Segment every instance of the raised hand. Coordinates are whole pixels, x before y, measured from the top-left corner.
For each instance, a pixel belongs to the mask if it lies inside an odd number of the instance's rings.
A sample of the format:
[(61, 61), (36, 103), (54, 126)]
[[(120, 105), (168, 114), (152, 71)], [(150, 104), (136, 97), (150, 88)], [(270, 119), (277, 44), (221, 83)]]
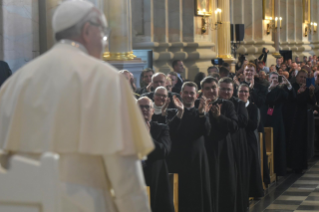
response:
[(212, 115), (216, 118), (218, 118), (221, 114), (221, 108), (222, 104), (218, 104), (216, 105), (212, 105), (210, 111), (211, 109)]
[(200, 114), (206, 113), (205, 112), (207, 101), (206, 97), (202, 96), (200, 99), (200, 103), (198, 109)]
[(183, 111), (184, 110), (184, 106), (182, 102), (174, 95), (173, 98), (173, 102), (175, 106), (179, 111)]
[(166, 111), (170, 103), (170, 98), (167, 98), (164, 105), (163, 104), (162, 111), (162, 115), (165, 116), (166, 115)]
[(237, 76), (236, 75), (233, 79), (234, 83), (239, 86), (240, 84)]
[(149, 93), (151, 91), (152, 83), (151, 81), (146, 88), (146, 89)]
[(304, 85), (301, 85), (298, 91), (298, 93), (303, 93), (306, 89), (306, 84), (302, 84)]
[(315, 88), (312, 84), (309, 88), (309, 92), (311, 96), (312, 94), (313, 96)]
[(253, 75), (252, 80), (249, 87), (251, 90), (254, 86), (255, 81), (254, 83), (255, 79)]

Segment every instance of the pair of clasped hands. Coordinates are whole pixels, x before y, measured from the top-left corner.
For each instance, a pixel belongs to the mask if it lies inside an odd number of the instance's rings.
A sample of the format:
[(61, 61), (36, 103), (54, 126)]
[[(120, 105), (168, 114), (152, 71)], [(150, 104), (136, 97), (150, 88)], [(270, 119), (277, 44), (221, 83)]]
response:
[[(202, 96), (200, 99), (200, 103), (198, 109), (199, 113), (201, 114), (205, 114), (211, 111), (212, 115), (216, 118), (218, 118), (221, 114), (221, 110), (222, 104), (212, 104), (213, 101), (210, 99), (205, 98), (207, 97)], [(173, 98), (173, 102), (178, 111), (178, 112), (177, 116), (181, 119), (183, 115), (184, 109), (184, 105), (179, 98), (177, 98), (174, 94)], [(164, 116), (166, 113), (166, 111), (171, 100), (168, 97), (162, 109), (162, 115)]]

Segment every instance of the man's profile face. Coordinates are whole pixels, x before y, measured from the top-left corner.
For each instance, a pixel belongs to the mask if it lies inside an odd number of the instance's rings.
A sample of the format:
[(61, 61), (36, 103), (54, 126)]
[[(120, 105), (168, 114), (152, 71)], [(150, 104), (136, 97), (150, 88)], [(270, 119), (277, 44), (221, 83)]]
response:
[(183, 74), (185, 70), (184, 66), (184, 63), (182, 61), (178, 61), (176, 65), (174, 67), (174, 71), (181, 74), (182, 72)]
[(177, 77), (174, 75), (169, 74), (168, 77), (170, 77), (170, 78), (172, 82), (172, 86), (174, 87), (176, 85), (177, 81)]
[(172, 80), (166, 80), (166, 85), (165, 86), (168, 91), (171, 92), (173, 87), (172, 82)]
[(168, 94), (166, 90), (164, 89), (161, 89), (157, 90), (154, 94), (154, 102), (156, 106), (163, 106), (165, 103), (168, 97)]
[(153, 78), (152, 86), (154, 90), (155, 89), (160, 86), (165, 86), (166, 80), (164, 75), (159, 75)]
[(245, 81), (250, 82), (253, 78), (255, 74), (255, 68), (252, 66), (246, 66), (244, 70), (244, 73)]
[(138, 104), (141, 110), (144, 120), (147, 122), (151, 121), (152, 117), (154, 113), (154, 110), (153, 105), (151, 101), (147, 99), (140, 99), (142, 100), (138, 100)]
[(219, 89), (219, 97), (223, 99), (229, 100), (233, 95), (233, 84), (231, 83), (221, 83)]
[(266, 79), (266, 73), (262, 71), (260, 72), (259, 73), (259, 77), (262, 79)]
[(292, 60), (290, 59), (288, 59), (287, 63), (289, 67), (291, 66), (292, 62)]
[(183, 102), (183, 104), (187, 107), (191, 107), (194, 103), (197, 97), (197, 95), (196, 88), (191, 86), (187, 86), (186, 84), (183, 89), (180, 94), (181, 94), (181, 98)]
[(281, 59), (279, 58), (277, 58), (276, 61), (277, 66), (280, 66), (281, 62)]
[(297, 68), (297, 64), (296, 63), (292, 63), (291, 68), (294, 70), (298, 69)]
[(219, 88), (217, 83), (213, 81), (214, 82), (208, 83), (204, 83), (202, 87), (202, 91), (204, 96), (208, 99), (212, 99), (210, 100), (215, 101), (218, 97)]
[(151, 81), (151, 79), (153, 74), (150, 70), (149, 72), (145, 72), (142, 79), (145, 85), (148, 85)]
[(300, 85), (306, 84), (306, 82), (307, 74), (303, 72), (301, 72), (297, 75), (296, 80), (296, 82)]

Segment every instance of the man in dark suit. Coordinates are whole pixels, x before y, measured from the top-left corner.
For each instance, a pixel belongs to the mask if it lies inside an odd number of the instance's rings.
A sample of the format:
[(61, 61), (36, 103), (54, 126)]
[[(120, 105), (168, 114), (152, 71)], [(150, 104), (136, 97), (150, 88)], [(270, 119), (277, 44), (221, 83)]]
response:
[(181, 73), (182, 75), (185, 71), (184, 63), (180, 60), (176, 60), (174, 61), (173, 61), (172, 65), (174, 72), (176, 72), (178, 77), (177, 82), (174, 87), (173, 90), (173, 92), (180, 93), (182, 85), (183, 85), (183, 81)]

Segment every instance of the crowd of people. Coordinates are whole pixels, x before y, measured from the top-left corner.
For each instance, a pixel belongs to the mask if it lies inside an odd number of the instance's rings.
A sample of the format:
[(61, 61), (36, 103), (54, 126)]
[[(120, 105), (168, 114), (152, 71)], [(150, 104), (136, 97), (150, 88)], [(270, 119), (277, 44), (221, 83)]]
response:
[[(317, 103), (319, 99), (319, 83), (317, 67), (319, 63), (316, 56), (305, 58), (301, 63), (296, 56), (295, 61), (289, 59), (284, 62), (282, 57), (276, 60), (277, 64), (267, 67), (265, 63), (268, 51), (264, 49), (261, 57), (255, 61), (242, 60), (242, 64), (236, 65), (236, 73), (231, 73), (229, 65), (212, 66), (207, 69), (207, 74), (200, 72), (196, 75), (193, 81), (183, 79), (184, 67), (183, 61), (174, 61), (172, 65), (173, 71), (167, 74), (156, 72), (149, 68), (142, 71), (140, 78), (140, 88), (136, 89), (133, 74), (126, 70), (121, 71), (130, 83), (155, 145), (155, 150), (143, 162), (144, 175), (147, 183), (151, 190), (151, 207), (153, 212), (174, 211), (171, 189), (167, 173), (179, 173), (179, 211), (184, 212), (191, 212), (195, 211), (204, 212), (214, 211), (233, 212), (246, 211), (249, 204), (249, 197), (261, 198), (264, 194), (260, 160), (259, 132), (264, 132), (264, 127), (272, 127), (274, 144), (274, 169), (277, 176), (283, 176), (290, 172), (300, 173), (307, 168), (307, 161), (313, 154), (314, 117), (317, 113)], [(264, 146), (264, 180), (266, 187), (270, 182), (266, 151)]]

